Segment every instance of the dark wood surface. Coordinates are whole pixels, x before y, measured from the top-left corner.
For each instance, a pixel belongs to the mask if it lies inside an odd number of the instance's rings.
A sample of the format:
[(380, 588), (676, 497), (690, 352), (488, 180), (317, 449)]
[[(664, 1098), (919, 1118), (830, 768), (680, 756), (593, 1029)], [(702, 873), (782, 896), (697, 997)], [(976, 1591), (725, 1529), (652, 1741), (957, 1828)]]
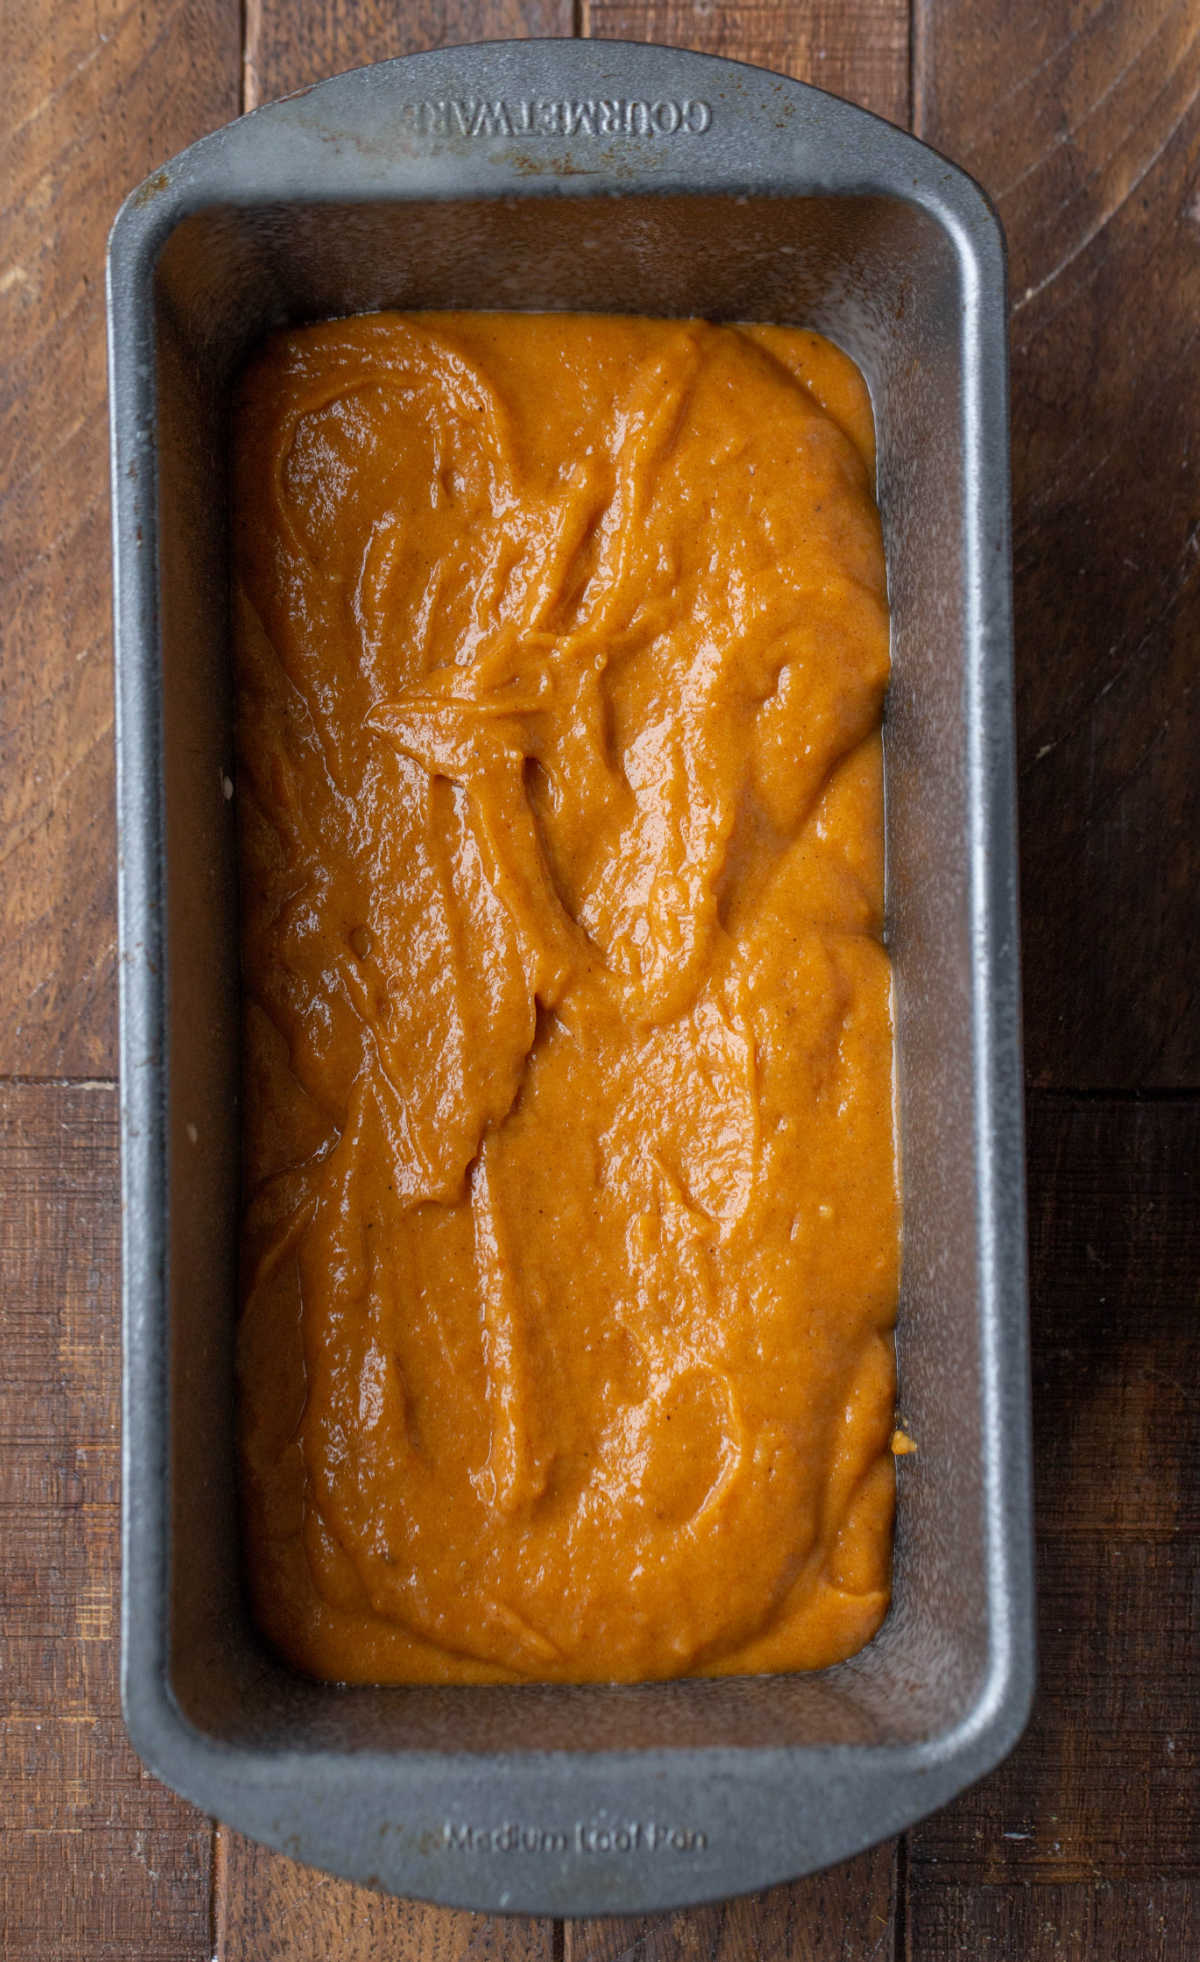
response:
[(1016, 605), (1027, 1058), (1031, 1084), (1073, 1087), (1170, 1087), (1200, 1084), (1200, 903), (1200, 774), (1197, 770), (1197, 655), (1200, 639), (1200, 9), (1195, 0), (1140, 0), (1087, 6), (1053, 0), (916, 0), (913, 113), (916, 132), (976, 173), (996, 200), (1010, 244)]
[(161, 0), (132, 8), (123, 0), (8, 0), (0, 13), (0, 587), (3, 596), (0, 690), (0, 1074), (72, 1077), (112, 1076), (116, 1067), (112, 722), (103, 242), (122, 197), (170, 153), (237, 113), (240, 52), (237, 0)]
[[(683, 1962), (859, 1962), (1090, 1961), (1187, 1962), (1200, 1953), (1200, 1430), (1197, 1371), (1200, 1016), (1197, 1012), (1197, 672), (1200, 650), (1200, 0), (845, 0), (719, 5), (710, 0), (489, 0), (387, 6), (380, 0), (183, 0), (154, 7), (17, 0), (0, 22), (0, 510), (5, 605), (0, 633), (0, 1664), (0, 1955), (16, 1962), (210, 1962)], [(124, 1740), (116, 1701), (118, 1315), (111, 706), (102, 314), (104, 233), (122, 194), (159, 160), (239, 110), (355, 62), (450, 40), (569, 32), (662, 40), (755, 59), (822, 83), (906, 124), (976, 172), (1000, 205), (1011, 252), (1015, 551), (1041, 1659), (1039, 1704), (1027, 1737), (1004, 1768), (898, 1843), (768, 1896), (631, 1922), (504, 1922), (392, 1902), (300, 1868), (201, 1818), (142, 1770)]]
[(145, 1772), (125, 1739), (117, 1698), (116, 1591), (118, 1574), (119, 1410), (117, 1095), (113, 1085), (0, 1084), (0, 1309), (3, 1315), (3, 1361), (0, 1365), (0, 1684), (0, 1791), (3, 1795), (3, 1851), (0, 1855), (0, 1954), (27, 1962), (114, 1962), (136, 1956), (151, 1962), (176, 1962), (209, 1954), (211, 1835), (207, 1822)]

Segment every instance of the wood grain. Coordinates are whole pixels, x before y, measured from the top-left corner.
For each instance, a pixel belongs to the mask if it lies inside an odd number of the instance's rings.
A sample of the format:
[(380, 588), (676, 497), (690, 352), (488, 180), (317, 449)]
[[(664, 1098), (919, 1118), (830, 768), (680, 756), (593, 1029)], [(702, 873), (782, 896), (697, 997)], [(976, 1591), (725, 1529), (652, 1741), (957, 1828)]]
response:
[[(1197, 1281), (1195, 1223), (1200, 1184), (1200, 1099), (1078, 1100), (1043, 1095), (1030, 1103), (1029, 1158), (1039, 1570), (1040, 1695), (1031, 1730), (1000, 1771), (910, 1834), (908, 1852), (910, 1954), (924, 1962), (951, 1956), (1192, 1955), (1182, 1931), (1200, 1926), (1200, 1648), (1195, 1635), (1200, 1583), (1200, 1413), (1195, 1396)], [(969, 1913), (993, 1947), (959, 1946)]]
[(909, 1930), (908, 1962), (1136, 1962), (1190, 1962), (1200, 1951), (1200, 1915), (1194, 1890), (1175, 1881), (1156, 1884), (1103, 1882), (1081, 1887), (968, 1887), (924, 1896), (915, 1903)]
[(772, 4), (772, 0), (743, 0), (728, 6), (717, 0), (664, 0), (664, 4), (639, 4), (639, 0), (583, 0), (582, 31), (597, 38), (658, 42), (748, 61), (810, 81), (896, 122), (907, 124), (909, 112), (909, 0), (802, 0), (802, 5)]
[(1200, 1412), (1195, 1393), (1198, 1306), (1197, 1212), (1200, 1207), (1200, 1105), (1191, 1099), (1133, 1102), (1035, 1097), (1029, 1112), (1029, 1204), (1033, 1290), (1035, 1450), (1040, 1530), (1065, 1545), (1075, 1535), (1164, 1543), (1200, 1533)]
[(19, 0), (5, 13), (0, 71), (0, 346), (0, 581), (5, 593), (3, 650), (0, 656), (0, 1073), (96, 1076), (115, 1070), (115, 956), (109, 545), (104, 317), (104, 255), (107, 230), (124, 195), (161, 160), (237, 112), (238, 0), (168, 0), (151, 10), (118, 0), (64, 0), (53, 8)]
[(430, 48), (488, 40), (571, 36), (573, 24), (573, 0), (415, 0), (401, 8), (381, 0), (337, 0), (246, 0), (245, 67), (245, 106), (249, 108), (349, 68)]
[(916, 0), (914, 113), (918, 132), (977, 174), (997, 202), (1011, 248), (1014, 511), (1027, 1061), (1033, 1082), (1066, 1088), (1200, 1085), (1198, 848), (1200, 713), (1195, 654), (1200, 635), (1200, 165), (1200, 18), (1193, 0), (1076, 8), (1060, 0)]
[(0, 1085), (0, 1301), (4, 1330), (4, 1368), (0, 1378), (0, 1710), (0, 1769), (4, 1840), (0, 1871), (0, 1952), (8, 1962), (129, 1962), (207, 1962), (210, 1949), (208, 1821), (168, 1793), (137, 1761), (124, 1735), (117, 1694), (119, 1435), (118, 1229), (116, 1094), (114, 1086)]
[(415, 1903), (398, 1901), (300, 1866), (222, 1827), (217, 1843), (217, 1899), (221, 1906), (218, 1944), (219, 1962), (310, 1962), (323, 1957), (332, 1962), (554, 1962), (555, 1933), (552, 1921), (493, 1917), (434, 1909)]
[(709, 1962), (890, 1962), (894, 1952), (896, 1871), (895, 1848), (890, 1844), (802, 1882), (709, 1907), (660, 1916), (597, 1919), (564, 1924), (564, 1962), (681, 1962), (684, 1957)]

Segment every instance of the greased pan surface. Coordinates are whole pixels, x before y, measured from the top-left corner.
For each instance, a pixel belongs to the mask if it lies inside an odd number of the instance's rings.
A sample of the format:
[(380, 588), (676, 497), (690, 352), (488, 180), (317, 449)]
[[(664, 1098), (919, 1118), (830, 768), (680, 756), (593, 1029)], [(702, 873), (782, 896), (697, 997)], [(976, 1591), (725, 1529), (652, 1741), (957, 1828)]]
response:
[[(130, 196), (115, 225), (108, 257), (118, 689), (125, 1343), (123, 1697), (133, 1742), (168, 1783), (245, 1831), (331, 1870), (450, 1905), (573, 1914), (646, 1910), (757, 1888), (847, 1856), (942, 1803), (997, 1762), (1019, 1735), (1031, 1696), (1033, 1647), (1012, 705), (1003, 244), (996, 219), (972, 180), (911, 138), (818, 91), (741, 65), (659, 48), (536, 41), (440, 51), (354, 72), (258, 112), (191, 147)], [(262, 1649), (248, 1622), (239, 1569), (232, 1420), (237, 1210), (237, 950), (226, 504), (229, 385), (246, 350), (277, 322), (391, 306), (606, 310), (804, 323), (832, 337), (859, 363), (873, 391), (893, 624), (893, 674), (886, 738), (890, 943), (895, 963), (904, 1203), (899, 1412), (920, 1449), (901, 1464), (894, 1607), (876, 1641), (850, 1663), (811, 1675), (637, 1686), (342, 1690), (293, 1676)]]

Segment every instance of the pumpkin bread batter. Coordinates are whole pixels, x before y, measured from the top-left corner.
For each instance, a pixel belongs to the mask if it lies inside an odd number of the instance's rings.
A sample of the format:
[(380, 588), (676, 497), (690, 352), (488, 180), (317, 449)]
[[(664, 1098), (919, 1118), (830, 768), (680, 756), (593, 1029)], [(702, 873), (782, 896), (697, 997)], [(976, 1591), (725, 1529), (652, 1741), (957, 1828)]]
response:
[(279, 334), (249, 365), (238, 397), (234, 513), (245, 1022), (245, 1210), (240, 1358), (242, 1472), (249, 1580), (260, 1625), (288, 1659), (314, 1676), (351, 1681), (625, 1680), (822, 1666), (855, 1652), (875, 1631), (889, 1604), (897, 1235), (890, 971), (882, 945), (881, 711), (888, 672), (888, 622), (869, 401), (858, 371), (833, 347), (803, 330), (609, 317), (426, 313), (355, 318)]

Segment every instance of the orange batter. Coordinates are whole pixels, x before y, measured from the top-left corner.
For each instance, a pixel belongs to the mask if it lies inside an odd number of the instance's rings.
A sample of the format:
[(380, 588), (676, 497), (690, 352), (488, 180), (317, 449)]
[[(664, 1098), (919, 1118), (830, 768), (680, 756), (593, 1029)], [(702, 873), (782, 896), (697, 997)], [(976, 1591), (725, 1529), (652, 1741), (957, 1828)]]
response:
[(875, 1632), (889, 1600), (897, 1234), (890, 974), (882, 944), (881, 710), (888, 673), (888, 622), (868, 395), (849, 360), (810, 332), (615, 317), (429, 314), (346, 319), (276, 336), (246, 372), (236, 426), (235, 545), (246, 1058), (244, 1300), (240, 1345), (242, 1467), (250, 1586), (260, 1624), (286, 1657), (315, 1676), (356, 1681), (630, 1679), (816, 1667), (850, 1655)]

